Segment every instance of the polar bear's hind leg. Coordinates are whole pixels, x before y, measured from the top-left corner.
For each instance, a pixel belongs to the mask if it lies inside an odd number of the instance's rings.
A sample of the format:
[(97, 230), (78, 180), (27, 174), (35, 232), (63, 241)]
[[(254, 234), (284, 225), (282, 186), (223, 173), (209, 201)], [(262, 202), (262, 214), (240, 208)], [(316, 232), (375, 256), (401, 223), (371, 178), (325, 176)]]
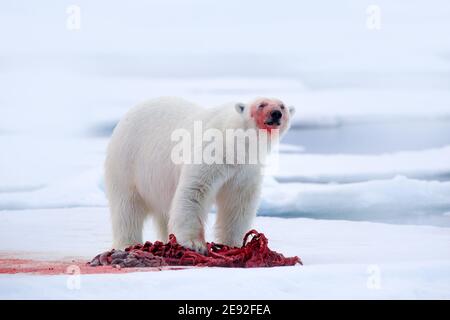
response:
[(168, 236), (168, 217), (161, 213), (159, 214), (155, 214), (154, 217), (154, 223), (156, 227), (158, 238), (158, 240), (165, 242), (167, 242), (169, 237)]
[(131, 193), (133, 194), (123, 195), (116, 197), (110, 197), (112, 227), (113, 239), (113, 248), (118, 249), (122, 249), (134, 244), (142, 243), (142, 234), (144, 221), (148, 211), (139, 195)]

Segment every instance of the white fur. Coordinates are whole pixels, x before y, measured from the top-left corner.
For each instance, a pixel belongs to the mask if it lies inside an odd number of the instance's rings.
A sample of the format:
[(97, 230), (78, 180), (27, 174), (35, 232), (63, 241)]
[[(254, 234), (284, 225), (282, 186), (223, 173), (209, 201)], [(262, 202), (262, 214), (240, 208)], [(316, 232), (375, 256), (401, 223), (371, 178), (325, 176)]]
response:
[(259, 200), (261, 183), (261, 166), (245, 164), (238, 165), (214, 164), (174, 164), (170, 157), (172, 148), (175, 143), (171, 141), (171, 133), (176, 129), (183, 128), (192, 131), (194, 120), (203, 120), (203, 129), (216, 128), (223, 131), (229, 128), (255, 128), (255, 124), (249, 113), (247, 104), (240, 114), (240, 109), (234, 105), (205, 109), (179, 98), (166, 97), (149, 101), (137, 106), (128, 112), (115, 129), (108, 148), (105, 166), (105, 179), (107, 195), (110, 203), (113, 232), (113, 248), (123, 248), (135, 243), (141, 243), (143, 222), (147, 216), (152, 216), (156, 223), (160, 240), (167, 241), (169, 232), (175, 234), (179, 243), (199, 251), (205, 251), (204, 224), (213, 202), (218, 208), (216, 223), (217, 242), (240, 247), (244, 233), (251, 227), (252, 218), (256, 215)]

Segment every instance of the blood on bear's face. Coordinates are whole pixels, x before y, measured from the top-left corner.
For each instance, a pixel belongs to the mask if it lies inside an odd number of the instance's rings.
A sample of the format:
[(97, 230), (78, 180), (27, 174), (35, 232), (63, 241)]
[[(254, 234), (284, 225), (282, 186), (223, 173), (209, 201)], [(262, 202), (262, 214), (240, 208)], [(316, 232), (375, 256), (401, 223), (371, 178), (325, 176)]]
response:
[(250, 107), (250, 115), (255, 121), (256, 125), (259, 129), (268, 130), (269, 132), (274, 129), (278, 129), (283, 130), (289, 118), (289, 112), (288, 110), (281, 101), (268, 99), (265, 99), (254, 102)]

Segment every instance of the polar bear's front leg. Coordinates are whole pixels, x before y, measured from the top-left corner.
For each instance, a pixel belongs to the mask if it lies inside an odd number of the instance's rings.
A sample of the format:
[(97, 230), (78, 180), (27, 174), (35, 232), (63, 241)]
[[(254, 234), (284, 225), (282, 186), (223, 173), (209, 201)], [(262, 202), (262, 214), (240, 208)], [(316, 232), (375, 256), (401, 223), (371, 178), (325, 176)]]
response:
[(246, 178), (238, 177), (229, 181), (222, 187), (218, 193), (216, 201), (218, 211), (217, 214), (216, 226), (215, 224), (217, 242), (225, 244), (230, 246), (241, 247), (244, 235), (251, 227), (252, 222), (256, 214), (259, 203), (261, 186), (261, 176), (259, 172)]
[(181, 245), (202, 253), (206, 253), (206, 243), (204, 233), (204, 226), (216, 192), (218, 188), (223, 182), (227, 174), (227, 170), (224, 166), (216, 165), (187, 165), (182, 170), (177, 188), (173, 199), (169, 216), (169, 233), (174, 234)]

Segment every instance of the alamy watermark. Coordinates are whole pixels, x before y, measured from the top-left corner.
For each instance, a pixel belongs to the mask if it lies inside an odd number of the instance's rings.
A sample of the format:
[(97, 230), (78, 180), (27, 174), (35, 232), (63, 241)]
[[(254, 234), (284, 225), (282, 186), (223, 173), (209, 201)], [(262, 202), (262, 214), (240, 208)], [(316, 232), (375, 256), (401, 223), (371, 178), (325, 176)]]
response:
[(366, 20), (366, 26), (369, 30), (373, 31), (377, 31), (381, 29), (381, 10), (380, 6), (376, 5), (369, 5), (366, 10), (367, 17)]
[(67, 19), (66, 17), (66, 28), (70, 31), (77, 31), (81, 29), (81, 10), (80, 6), (76, 5), (71, 5), (66, 8)]
[(194, 121), (193, 131), (181, 128), (173, 131), (171, 135), (171, 141), (175, 143), (171, 151), (171, 161), (175, 164), (247, 164), (254, 165), (258, 164), (268, 166), (273, 170), (278, 165), (278, 147), (280, 135), (279, 129), (266, 130), (264, 129), (232, 129), (220, 130), (216, 128), (208, 128), (204, 129), (202, 121)]
[(367, 271), (368, 276), (366, 284), (367, 288), (373, 290), (377, 290), (381, 289), (381, 268), (377, 265), (369, 265), (367, 268), (366, 273)]
[(69, 275), (66, 281), (66, 285), (67, 289), (72, 290), (80, 290), (81, 288), (81, 270), (79, 266), (77, 265), (69, 265), (66, 269), (66, 274), (70, 274)]

